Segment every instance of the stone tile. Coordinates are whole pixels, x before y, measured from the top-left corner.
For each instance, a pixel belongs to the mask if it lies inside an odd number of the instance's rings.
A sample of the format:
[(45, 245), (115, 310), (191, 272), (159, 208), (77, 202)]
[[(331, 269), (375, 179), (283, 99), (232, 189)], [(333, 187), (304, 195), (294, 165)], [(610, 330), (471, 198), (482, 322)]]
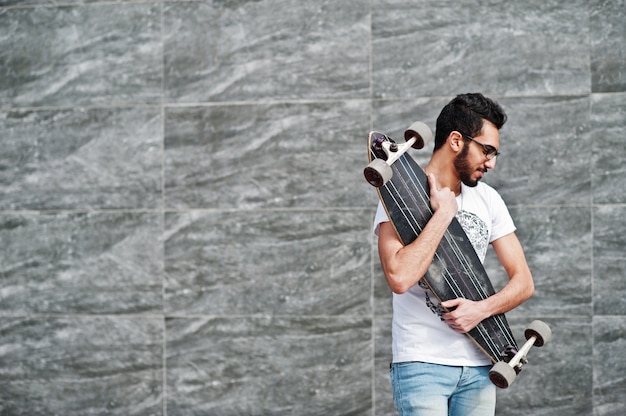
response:
[(375, 236), (372, 253), (373, 263), (374, 263), (372, 280), (373, 278), (374, 302), (374, 309), (376, 316), (385, 315), (390, 315), (393, 309), (392, 305), (393, 301), (393, 294), (386, 280), (380, 261), (377, 248), (377, 239)]
[(2, 381), (2, 391), (0, 408), (3, 414), (18, 415), (61, 414), (66, 415), (160, 415), (163, 407), (163, 320), (155, 318), (93, 317), (36, 318), (0, 317), (0, 336), (2, 343), (0, 350), (0, 377)]
[(369, 59), (370, 9), (368, 0), (359, 0), (348, 2), (327, 2), (320, 0), (302, 2), (295, 0), (281, 1), (273, 0), (262, 2), (181, 2), (164, 4), (164, 33), (165, 93), (168, 101), (183, 102), (218, 101), (244, 101), (264, 99), (314, 99), (363, 98), (369, 96)]
[[(520, 346), (525, 342), (523, 335), (525, 327), (534, 319), (540, 319), (550, 325), (554, 336), (543, 348), (532, 348), (528, 356), (529, 362), (512, 386), (505, 390), (498, 388), (497, 415), (516, 415), (589, 414), (591, 410), (592, 362), (591, 318), (571, 317), (562, 318), (520, 317), (508, 319)], [(388, 351), (391, 340), (391, 330), (386, 318), (377, 317), (375, 330), (376, 336), (376, 410), (375, 414), (396, 414), (393, 407), (392, 396), (389, 380), (389, 362), (392, 353)], [(574, 361), (570, 357), (578, 357)]]
[(623, 140), (626, 135), (626, 92), (617, 94), (594, 94), (591, 98), (591, 137), (593, 141), (592, 158), (593, 203), (626, 203), (626, 182), (624, 178), (626, 174), (626, 147)]
[(498, 189), (509, 206), (516, 205), (547, 206), (552, 205), (578, 205), (589, 206), (591, 199), (591, 184), (590, 171), (592, 148), (592, 141), (589, 131), (589, 97), (507, 98), (498, 99), (510, 118), (501, 131), (500, 144), (502, 155), (498, 160), (495, 170), (485, 175), (485, 181)]
[[(510, 117), (502, 132), (502, 158), (485, 180), (499, 189), (510, 207), (536, 281), (536, 297), (507, 315), (520, 341), (524, 326), (537, 317), (551, 323), (555, 336), (545, 348), (531, 350), (530, 362), (514, 386), (498, 392), (498, 415), (623, 415), (624, 405), (624, 219), (624, 4), (624, 0), (494, 2), (489, 0), (454, 2), (387, 0), (341, 2), (281, 0), (252, 1), (0, 0), (0, 280), (0, 414), (127, 415), (249, 414), (394, 415), (388, 371), (391, 339), (391, 296), (380, 267), (371, 225), (378, 196), (363, 178), (366, 133), (373, 127), (401, 140), (404, 128), (417, 119), (433, 127), (441, 107), (459, 92), (481, 91), (503, 103)], [(492, 251), (486, 265), (498, 287), (507, 280)], [(423, 165), (431, 155), (429, 148), (411, 153)]]
[(371, 320), (367, 318), (342, 316), (334, 318), (312, 317), (252, 317), (177, 319), (167, 319), (167, 412), (169, 416), (198, 414), (236, 414), (257, 415), (276, 414), (339, 415), (370, 415), (372, 405)]
[(593, 0), (589, 2), (589, 20), (590, 31), (592, 92), (626, 92), (626, 31), (623, 24), (626, 19), (626, 2), (622, 0)]
[(609, 206), (597, 206), (593, 211), (594, 216), (593, 221), (594, 226), (593, 235), (594, 239), (593, 250), (593, 275), (594, 311), (596, 315), (626, 315), (626, 270), (626, 239), (623, 226), (618, 225), (624, 223), (626, 208), (622, 206)]
[(162, 190), (161, 111), (150, 109), (121, 109), (82, 109), (39, 111), (10, 111), (0, 112), (0, 145), (3, 150), (0, 154), (0, 210), (32, 210), (110, 208), (156, 208), (161, 206)]
[[(431, 129), (434, 135), (435, 129), (436, 119), (442, 109), (456, 94), (445, 97), (431, 97), (392, 99), (378, 99), (372, 101), (372, 117), (374, 129), (385, 133), (396, 139), (403, 139), (406, 128), (415, 121), (421, 121), (427, 124)], [(410, 149), (411, 154), (415, 157), (415, 153), (426, 152), (429, 157), (432, 152), (432, 146), (428, 146), (421, 150)]]
[[(545, 205), (574, 204), (589, 205), (591, 196), (591, 179), (589, 173), (589, 166), (591, 162), (592, 138), (589, 132), (589, 99), (584, 97), (516, 98), (491, 96), (503, 106), (509, 117), (501, 132), (500, 148), (503, 154), (499, 159), (495, 169), (485, 176), (485, 182), (497, 188), (509, 205)], [(397, 140), (403, 140), (404, 130), (414, 121), (423, 121), (435, 132), (436, 119), (444, 105), (450, 101), (451, 97), (425, 98), (414, 100), (378, 100), (373, 102), (373, 128), (386, 133)], [(411, 154), (422, 167), (430, 160), (433, 144), (420, 151), (411, 151)]]
[(374, 415), (379, 416), (387, 415), (390, 416), (396, 416), (397, 412), (394, 406), (393, 399), (393, 395), (390, 378), (390, 364), (393, 358), (391, 349), (392, 341), (391, 325), (392, 317), (377, 313), (374, 322), (375, 369), (374, 407)]
[[(449, 97), (391, 100), (376, 100), (372, 102), (372, 111), (373, 129), (386, 134), (397, 142), (404, 142), (404, 131), (415, 121), (419, 121), (423, 122), (430, 128), (434, 138), (436, 123), (436, 119), (442, 109), (453, 97)], [(411, 149), (410, 154), (416, 161), (422, 167), (426, 165), (432, 155), (433, 143), (428, 143), (424, 148), (419, 150)]]
[(626, 395), (626, 380), (624, 376), (626, 369), (622, 352), (626, 350), (626, 327), (623, 316), (614, 316), (612, 317), (595, 317), (593, 322), (594, 326), (594, 349), (593, 353), (594, 361), (594, 414), (599, 416), (620, 415), (626, 413), (626, 403), (624, 399)]
[(459, 2), (421, 1), (419, 7), (409, 0), (378, 1), (372, 3), (372, 63), (373, 95), (380, 98), (453, 95), (468, 91), (482, 91), (489, 94), (506, 95), (533, 95), (584, 94), (590, 92), (588, 8), (584, 0), (565, 2), (554, 0), (539, 0), (499, 3), (478, 0)]
[(166, 215), (165, 259), (167, 279), (165, 294), (167, 313), (232, 315), (251, 314), (362, 315), (371, 313), (371, 242), (366, 225), (368, 215), (362, 210), (295, 210), (267, 212), (258, 211), (198, 211), (187, 213), (170, 213)]
[(166, 113), (165, 140), (165, 205), (171, 208), (340, 207), (374, 205), (376, 194), (363, 178), (363, 170), (367, 164), (368, 104), (364, 101), (341, 101), (325, 103), (237, 105), (212, 107), (169, 108)]
[(160, 218), (157, 214), (137, 213), (68, 213), (64, 214), (0, 214), (0, 237), (3, 247), (0, 253), (0, 274), (2, 281), (0, 292), (0, 314), (52, 313), (101, 314), (158, 312), (162, 310), (162, 284), (163, 276), (161, 259)]
[(592, 414), (592, 374), (593, 370), (591, 317), (546, 318), (542, 317), (526, 317), (515, 319), (508, 319), (520, 345), (524, 342), (523, 333), (526, 326), (534, 319), (540, 319), (549, 324), (553, 332), (553, 338), (541, 348), (532, 348), (528, 355), (529, 362), (513, 384), (507, 389), (498, 389), (497, 396), (496, 414), (500, 416), (529, 415), (545, 416), (552, 415), (584, 415)]
[[(535, 295), (528, 301), (509, 313), (509, 315), (546, 315), (553, 316), (592, 315), (592, 253), (591, 214), (589, 208), (573, 207), (549, 207), (547, 208), (515, 208), (510, 210), (517, 227), (516, 233), (522, 245), (535, 282)], [(508, 278), (494, 252), (490, 248), (485, 264), (488, 273), (497, 290), (505, 285)]]
[[(81, 5), (93, 3), (101, 3), (103, 0), (0, 0), (0, 7), (5, 6), (18, 6), (22, 7), (27, 6), (58, 6), (77, 5)], [(137, 0), (112, 0), (108, 3), (125, 3), (134, 2)]]
[(0, 78), (0, 106), (67, 106), (104, 104), (111, 105), (138, 103), (159, 103), (161, 98), (162, 57), (160, 4), (142, 3), (116, 4), (104, 3), (84, 7), (56, 7), (10, 8), (0, 13), (0, 25), (3, 29), (0, 39), (0, 60), (3, 74)]

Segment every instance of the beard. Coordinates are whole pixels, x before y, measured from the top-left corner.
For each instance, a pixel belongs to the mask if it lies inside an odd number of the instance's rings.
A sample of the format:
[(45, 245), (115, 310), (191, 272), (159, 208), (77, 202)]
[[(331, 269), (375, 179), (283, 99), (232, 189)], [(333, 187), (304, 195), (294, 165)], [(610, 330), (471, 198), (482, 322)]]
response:
[(453, 163), (461, 182), (467, 186), (472, 187), (476, 187), (480, 179), (473, 179), (472, 176), (475, 171), (470, 165), (467, 159), (467, 155), (469, 150), (469, 146), (464, 146), (460, 153), (456, 156)]

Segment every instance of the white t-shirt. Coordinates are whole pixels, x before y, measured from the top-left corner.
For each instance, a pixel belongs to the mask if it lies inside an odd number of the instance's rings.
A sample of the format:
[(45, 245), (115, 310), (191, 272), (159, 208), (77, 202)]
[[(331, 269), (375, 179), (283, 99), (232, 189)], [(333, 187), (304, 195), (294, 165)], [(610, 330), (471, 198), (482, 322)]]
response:
[[(455, 366), (471, 366), (488, 365), (492, 362), (467, 336), (453, 331), (441, 318), (443, 310), (435, 296), (423, 285), (418, 283), (402, 295), (393, 293), (392, 349), (394, 362), (407, 362), (416, 361)], [(488, 245), (499, 238), (514, 232), (516, 228), (504, 202), (496, 190), (480, 181), (476, 187), (462, 186), (461, 194), (457, 197), (458, 211), (456, 216), (473, 245), (481, 261), (484, 261)], [(389, 221), (383, 206), (379, 203), (374, 222), (374, 231), (377, 236), (380, 223)]]

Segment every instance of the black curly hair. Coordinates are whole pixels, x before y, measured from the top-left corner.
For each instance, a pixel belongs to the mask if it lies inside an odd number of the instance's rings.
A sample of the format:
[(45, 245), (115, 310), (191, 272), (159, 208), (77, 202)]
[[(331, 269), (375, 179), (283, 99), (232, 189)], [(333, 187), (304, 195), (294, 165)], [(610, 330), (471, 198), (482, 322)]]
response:
[(468, 93), (458, 95), (443, 108), (436, 122), (436, 129), (434, 150), (439, 149), (445, 142), (447, 138), (452, 131), (457, 131), (462, 134), (474, 137), (480, 135), (483, 125), (483, 120), (487, 120), (494, 124), (498, 130), (504, 125), (507, 119), (507, 115), (499, 104), (495, 101), (482, 95), (481, 93)]

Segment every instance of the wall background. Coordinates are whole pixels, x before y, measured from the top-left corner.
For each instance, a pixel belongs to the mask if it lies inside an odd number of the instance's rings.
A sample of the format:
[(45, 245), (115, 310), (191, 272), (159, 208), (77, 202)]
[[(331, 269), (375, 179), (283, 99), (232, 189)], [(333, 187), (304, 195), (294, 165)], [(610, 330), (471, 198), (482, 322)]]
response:
[[(0, 415), (393, 415), (388, 377), (391, 300), (379, 266), (371, 229), (377, 194), (362, 178), (368, 131), (374, 128), (398, 137), (413, 120), (423, 120), (432, 127), (441, 107), (456, 93), (479, 91), (500, 101), (511, 117), (502, 132), (502, 159), (485, 181), (499, 188), (513, 214), (536, 281), (537, 296), (508, 316), (520, 338), (529, 321), (538, 317), (552, 324), (555, 340), (545, 348), (532, 351), (531, 364), (511, 389), (499, 392), (498, 415), (623, 415), (626, 408), (625, 195), (626, 138), (626, 6), (623, 0), (442, 1), (438, 0), (264, 1), (0, 0)], [(492, 252), (486, 264), (497, 287), (505, 278)], [(414, 155), (422, 162), (429, 157), (425, 151)]]

